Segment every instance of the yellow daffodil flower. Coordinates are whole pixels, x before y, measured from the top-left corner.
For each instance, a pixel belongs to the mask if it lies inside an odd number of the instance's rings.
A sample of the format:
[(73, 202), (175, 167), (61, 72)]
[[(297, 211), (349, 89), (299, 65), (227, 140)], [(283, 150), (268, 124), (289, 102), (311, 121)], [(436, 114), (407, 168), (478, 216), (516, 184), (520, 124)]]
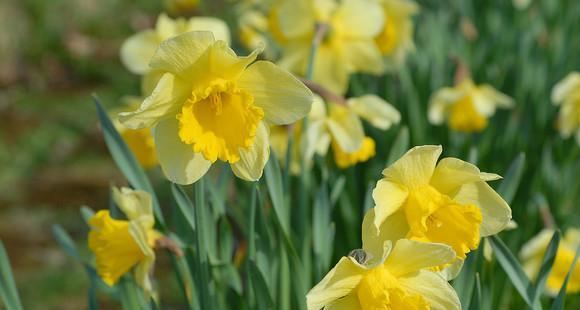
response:
[(121, 60), (127, 69), (133, 73), (141, 75), (148, 74), (151, 70), (149, 64), (161, 42), (183, 33), (193, 31), (209, 31), (213, 33), (215, 38), (226, 42), (229, 44), (230, 40), (230, 34), (229, 29), (226, 23), (219, 19), (211, 17), (194, 17), (187, 20), (182, 18), (172, 19), (162, 13), (158, 18), (155, 29), (144, 30), (128, 38), (123, 44), (120, 52)]
[(378, 261), (372, 264), (357, 261), (354, 257), (342, 257), (335, 267), (306, 295), (308, 310), (317, 310), (322, 308), (338, 310), (397, 309), (422, 309), (445, 310), (461, 309), (460, 302), (456, 293), (443, 277), (429, 269), (433, 267), (448, 263), (454, 260), (455, 254), (451, 248), (443, 244), (425, 243), (404, 239), (396, 241), (392, 246), (391, 241), (386, 241), (382, 247)]
[(151, 130), (148, 128), (144, 128), (136, 130), (129, 129), (121, 124), (118, 120), (117, 115), (122, 112), (131, 111), (137, 109), (142, 101), (142, 98), (136, 97), (127, 97), (122, 101), (125, 101), (125, 107), (111, 111), (111, 119), (115, 127), (138, 161), (145, 168), (151, 168), (157, 165), (157, 158), (155, 150), (155, 146), (153, 136)]
[(150, 195), (146, 192), (124, 188), (118, 189), (113, 187), (113, 199), (116, 204), (126, 216), (128, 220), (120, 220), (111, 218), (108, 210), (100, 210), (88, 221), (91, 228), (88, 239), (89, 247), (96, 257), (96, 263), (97, 273), (107, 285), (111, 286), (118, 282), (120, 277), (134, 268), (135, 281), (146, 291), (150, 293), (152, 289), (149, 273), (155, 261), (155, 255), (153, 248), (157, 239), (162, 236), (154, 228), (154, 219), (152, 211), (152, 203)]
[(511, 108), (514, 104), (513, 99), (498, 91), (489, 85), (475, 85), (471, 79), (467, 78), (453, 88), (446, 87), (439, 90), (431, 97), (429, 104), (428, 118), (431, 123), (435, 125), (439, 125), (446, 121), (451, 128), (457, 131), (468, 132), (479, 132), (485, 129), (488, 123), (488, 118), (492, 116), (495, 112), (496, 108)]
[(562, 137), (566, 138), (574, 135), (577, 143), (580, 145), (580, 72), (574, 72), (569, 74), (566, 78), (561, 81), (553, 88), (552, 95), (552, 101), (557, 105), (561, 105), (561, 107), (558, 118), (558, 128)]
[(363, 72), (377, 75), (383, 73), (383, 61), (381, 53), (373, 39), (383, 30), (384, 20), (383, 10), (377, 3), (371, 0), (345, 0), (338, 2), (334, 0), (281, 0), (269, 11), (270, 29), (274, 37), (283, 48), (280, 65), (292, 71), (302, 75), (306, 74), (312, 42), (320, 24), (328, 27), (320, 45), (317, 50), (314, 61), (313, 80), (338, 94), (344, 94), (348, 87), (349, 74), (356, 72)]
[(216, 160), (228, 162), (236, 176), (246, 180), (258, 180), (269, 157), (268, 126), (272, 124), (288, 124), (297, 121), (309, 112), (312, 100), (312, 94), (309, 89), (289, 73), (266, 61), (254, 61), (260, 51), (255, 51), (246, 57), (238, 57), (224, 41), (215, 41), (211, 32), (189, 32), (163, 42), (151, 60), (151, 67), (162, 74), (153, 91), (143, 102), (140, 108), (133, 112), (120, 114), (121, 124), (133, 129), (154, 127), (155, 141), (158, 159), (165, 174), (171, 181), (181, 184), (190, 184), (202, 177)]
[[(546, 292), (551, 295), (556, 295), (559, 291), (571, 267), (576, 251), (580, 245), (580, 229), (574, 228), (569, 228), (560, 242), (552, 269), (548, 277), (546, 284)], [(520, 255), (523, 265), (524, 270), (529, 277), (533, 279), (537, 277), (539, 271), (548, 245), (554, 232), (552, 229), (543, 229), (540, 233), (523, 245)], [(575, 293), (580, 292), (580, 264), (577, 264), (568, 283), (566, 293)]]
[(371, 253), (379, 251), (384, 240), (396, 240), (404, 238), (425, 242), (443, 243), (451, 246), (456, 253), (458, 266), (465, 259), (467, 253), (477, 248), (481, 237), (495, 234), (504, 229), (511, 219), (511, 210), (507, 203), (485, 182), (502, 178), (496, 174), (482, 173), (476, 166), (455, 158), (445, 158), (436, 163), (442, 151), (441, 146), (420, 146), (411, 149), (405, 155), (383, 171), (384, 178), (379, 180), (373, 192), (375, 207), (366, 214), (363, 223), (363, 248)]
[(400, 114), (394, 107), (382, 99), (373, 94), (347, 100), (346, 104), (340, 104), (328, 102), (329, 111), (327, 111), (323, 100), (319, 97), (314, 101), (312, 110), (309, 116), (309, 125), (305, 135), (305, 159), (310, 160), (315, 153), (325, 156), (331, 143), (340, 168), (353, 164), (367, 159), (374, 155), (374, 141), (369, 138), (365, 139), (361, 118), (367, 120), (372, 125), (384, 131), (400, 121)]
[(388, 68), (393, 68), (404, 61), (407, 54), (414, 50), (413, 33), (414, 27), (412, 17), (419, 11), (419, 7), (415, 2), (408, 0), (378, 0), (382, 7), (385, 17), (385, 22), (383, 30), (375, 39), (376, 43), (381, 50), (382, 54), (386, 56), (386, 63)]

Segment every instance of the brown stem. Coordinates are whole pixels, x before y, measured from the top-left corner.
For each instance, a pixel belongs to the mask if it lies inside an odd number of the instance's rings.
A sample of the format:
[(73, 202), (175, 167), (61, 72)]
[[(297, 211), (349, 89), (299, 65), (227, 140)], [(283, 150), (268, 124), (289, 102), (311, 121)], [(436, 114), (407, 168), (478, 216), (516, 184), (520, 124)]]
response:
[(321, 85), (310, 80), (302, 79), (301, 80), (310, 90), (319, 95), (324, 99), (327, 101), (339, 104), (346, 105), (346, 101), (347, 102), (345, 98), (332, 92), (326, 88)]
[(158, 238), (155, 242), (155, 248), (158, 249), (164, 249), (174, 254), (178, 257), (182, 257), (184, 255), (182, 250), (181, 249), (174, 241), (169, 238), (165, 237), (160, 237), (162, 238)]

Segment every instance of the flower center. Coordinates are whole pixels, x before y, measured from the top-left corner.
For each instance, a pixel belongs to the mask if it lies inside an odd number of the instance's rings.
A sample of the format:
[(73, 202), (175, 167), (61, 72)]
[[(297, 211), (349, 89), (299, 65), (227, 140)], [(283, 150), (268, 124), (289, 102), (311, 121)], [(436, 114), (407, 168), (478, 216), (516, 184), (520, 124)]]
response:
[(467, 253), (477, 248), (479, 244), (480, 238), (479, 232), (482, 219), (481, 211), (474, 205), (469, 204), (465, 205), (461, 205), (454, 201), (446, 195), (440, 193), (434, 188), (430, 186), (425, 186), (411, 191), (404, 207), (406, 217), (410, 228), (407, 238), (418, 241), (442, 243), (446, 244), (452, 247), (456, 253), (458, 259), (465, 259)]
[(458, 131), (469, 132), (478, 132), (486, 128), (488, 122), (486, 118), (477, 110), (473, 102), (472, 97), (468, 95), (463, 98), (452, 105), (449, 119), (449, 123), (450, 127)]
[(192, 145), (194, 152), (201, 153), (205, 158), (213, 163), (218, 159), (232, 163), (237, 162), (240, 158), (240, 149), (250, 147), (254, 141), (258, 125), (265, 114), (261, 108), (254, 105), (254, 98), (246, 92), (239, 89), (231, 82), (217, 83), (208, 87), (205, 91), (195, 93), (183, 106), (181, 112), (177, 116), (179, 123), (179, 136), (182, 142)]
[(336, 141), (332, 140), (332, 145), (334, 157), (336, 163), (339, 168), (344, 169), (357, 163), (366, 161), (370, 158), (375, 155), (375, 141), (369, 137), (365, 137), (362, 143), (360, 148), (356, 152), (350, 153), (345, 152)]
[(97, 213), (89, 222), (92, 228), (88, 238), (89, 247), (94, 253), (96, 257), (96, 263), (98, 272), (104, 282), (111, 286), (117, 282), (119, 278), (142, 260), (145, 256), (137, 243), (129, 231), (129, 222), (121, 220), (116, 220), (110, 217), (109, 211), (103, 210)]
[(429, 309), (429, 306), (423, 297), (417, 294), (411, 294), (402, 288), (395, 277), (381, 264), (367, 273), (361, 281), (357, 289), (357, 293), (361, 308), (362, 310), (413, 309)]

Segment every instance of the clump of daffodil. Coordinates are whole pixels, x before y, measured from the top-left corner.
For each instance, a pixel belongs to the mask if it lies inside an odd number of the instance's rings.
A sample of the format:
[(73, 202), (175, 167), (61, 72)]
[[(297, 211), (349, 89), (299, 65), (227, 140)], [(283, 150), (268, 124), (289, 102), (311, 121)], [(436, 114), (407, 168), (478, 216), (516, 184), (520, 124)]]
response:
[(120, 114), (120, 122), (131, 129), (154, 128), (154, 136), (158, 159), (165, 174), (171, 181), (181, 184), (191, 184), (203, 176), (216, 160), (228, 162), (236, 176), (251, 181), (259, 179), (269, 156), (268, 126), (272, 124), (288, 124), (297, 121), (309, 112), (312, 100), (312, 94), (309, 89), (289, 73), (266, 61), (254, 61), (261, 50), (256, 50), (246, 57), (240, 57), (223, 41), (216, 41), (211, 32), (189, 32), (163, 42), (150, 62), (151, 68), (162, 74), (153, 91), (136, 111)]
[[(548, 294), (555, 295), (558, 293), (571, 267), (577, 250), (580, 246), (580, 229), (574, 228), (569, 228), (565, 234), (559, 245), (554, 263), (551, 271), (546, 282), (546, 290)], [(543, 229), (540, 233), (524, 244), (520, 253), (520, 259), (522, 260), (524, 270), (529, 277), (533, 279), (537, 278), (547, 247), (555, 230), (549, 229)], [(580, 292), (580, 264), (576, 264), (566, 289), (566, 293), (575, 293)]]
[(131, 111), (137, 109), (140, 105), (142, 101), (142, 98), (136, 97), (124, 97), (125, 107), (111, 111), (111, 118), (115, 127), (136, 158), (143, 167), (147, 169), (156, 166), (158, 162), (155, 150), (155, 146), (153, 136), (151, 130), (148, 128), (137, 129), (137, 130), (130, 129), (122, 125), (118, 120), (117, 115), (122, 112)]
[(572, 72), (564, 79), (554, 86), (552, 93), (552, 101), (557, 105), (561, 105), (561, 107), (558, 118), (558, 128), (562, 137), (566, 138), (574, 135), (577, 143), (580, 144), (580, 72)]
[(150, 73), (152, 69), (149, 64), (155, 52), (162, 42), (183, 33), (193, 31), (209, 31), (213, 33), (215, 38), (230, 43), (230, 34), (229, 29), (226, 23), (219, 19), (211, 17), (193, 17), (189, 19), (180, 18), (172, 19), (164, 14), (159, 14), (155, 28), (142, 31), (130, 37), (123, 43), (120, 53), (122, 63), (133, 73), (143, 75)]
[(402, 157), (382, 172), (384, 178), (379, 180), (373, 192), (375, 207), (368, 212), (363, 221), (363, 248), (371, 253), (380, 251), (384, 240), (395, 240), (406, 238), (423, 242), (433, 242), (447, 244), (455, 250), (458, 266), (466, 258), (466, 254), (478, 247), (481, 237), (495, 234), (504, 229), (511, 219), (511, 210), (507, 203), (485, 182), (500, 179), (499, 175), (481, 172), (476, 166), (455, 158), (445, 158), (436, 163), (442, 152), (441, 146), (419, 146), (411, 149)]
[(342, 94), (346, 92), (348, 86), (349, 74), (356, 72), (363, 72), (373, 74), (382, 74), (384, 65), (381, 51), (373, 40), (382, 31), (384, 23), (383, 11), (379, 4), (371, 0), (345, 0), (341, 1), (329, 0), (280, 0), (269, 10), (270, 31), (275, 39), (282, 47), (282, 57), (279, 64), (284, 67), (303, 76), (307, 73), (308, 61), (311, 51), (311, 46), (315, 36), (322, 36), (320, 44), (317, 49), (313, 64), (313, 80), (338, 94)]
[(358, 256), (363, 259), (358, 260), (350, 256), (341, 258), (337, 265), (306, 295), (308, 310), (329, 309), (423, 309), (445, 310), (461, 309), (460, 302), (456, 293), (442, 276), (430, 270), (431, 268), (451, 262), (455, 257), (454, 251), (448, 246), (442, 244), (426, 243), (404, 239), (394, 242), (386, 241), (382, 247), (378, 257), (377, 262), (369, 264), (364, 260), (364, 254)]
[(419, 6), (415, 2), (408, 0), (378, 0), (383, 9), (385, 20), (384, 26), (381, 33), (374, 39), (382, 53), (386, 58), (387, 67), (391, 68), (403, 62), (407, 54), (414, 50), (413, 34), (414, 26), (412, 18), (419, 10)]
[(97, 273), (106, 284), (111, 286), (118, 282), (121, 276), (133, 270), (136, 282), (147, 292), (151, 292), (152, 288), (149, 274), (155, 260), (155, 254), (153, 250), (155, 243), (161, 236), (154, 228), (154, 219), (152, 211), (152, 203), (150, 195), (146, 192), (124, 188), (118, 189), (113, 187), (113, 198), (115, 203), (126, 216), (127, 220), (114, 219), (110, 215), (108, 210), (100, 210), (89, 220), (90, 230), (88, 240), (89, 247), (96, 257), (96, 265)]
[(449, 127), (456, 131), (467, 132), (479, 132), (485, 129), (488, 123), (488, 118), (492, 116), (495, 112), (496, 108), (511, 108), (514, 104), (513, 99), (495, 89), (489, 85), (475, 85), (473, 81), (469, 78), (465, 78), (459, 84), (452, 88), (448, 87), (442, 88), (432, 95), (429, 103), (428, 118), (431, 123), (437, 125), (447, 122)]

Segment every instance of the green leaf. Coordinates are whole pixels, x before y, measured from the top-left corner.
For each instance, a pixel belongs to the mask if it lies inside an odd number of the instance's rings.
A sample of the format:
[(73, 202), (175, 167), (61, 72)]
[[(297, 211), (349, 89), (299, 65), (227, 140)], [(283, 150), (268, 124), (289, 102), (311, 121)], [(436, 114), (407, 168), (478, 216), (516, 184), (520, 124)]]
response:
[(54, 237), (55, 237), (58, 243), (65, 252), (70, 256), (76, 259), (77, 261), (82, 262), (82, 261), (75, 244), (71, 237), (68, 234), (60, 225), (57, 224), (52, 227)]
[(552, 269), (555, 260), (561, 237), (560, 231), (556, 230), (553, 235), (544, 255), (542, 263), (537, 278), (535, 289), (531, 298), (534, 304), (539, 303), (541, 294), (544, 290), (545, 284)]
[(512, 162), (501, 184), (498, 189), (498, 192), (507, 203), (511, 204), (519, 186), (524, 171), (525, 165), (525, 153), (520, 153)]
[(264, 170), (267, 188), (271, 199), (275, 214), (282, 227), (283, 231), (287, 234), (289, 233), (290, 218), (285, 210), (282, 176), (278, 161), (273, 151), (270, 154), (270, 158), (267, 163)]
[(385, 166), (388, 166), (401, 157), (408, 151), (410, 143), (409, 131), (407, 127), (403, 126), (399, 131), (395, 140), (392, 146)]
[(321, 278), (328, 269), (332, 255), (334, 234), (334, 225), (331, 221), (331, 207), (325, 183), (320, 188), (319, 192), (314, 203), (312, 217), (312, 226), (313, 250), (315, 255), (316, 273), (316, 277), (317, 279)]
[(576, 250), (575, 256), (568, 272), (562, 286), (559, 291), (559, 292), (552, 305), (551, 309), (554, 310), (564, 310), (566, 296), (566, 292), (567, 286), (572, 275), (575, 269), (578, 259), (580, 255), (580, 245)]
[(272, 309), (273, 303), (274, 305), (273, 299), (270, 293), (269, 288), (262, 273), (254, 261), (249, 261), (249, 268), (250, 273), (249, 275), (252, 279), (253, 289), (258, 308), (259, 309)]
[(498, 236), (492, 236), (487, 238), (489, 240), (495, 255), (499, 263), (506, 273), (511, 281), (511, 282), (521, 296), (530, 308), (537, 309), (534, 304), (531, 298), (535, 289), (532, 284), (521, 267), (519, 263), (512, 253)]
[(90, 208), (86, 206), (82, 206), (80, 209), (80, 212), (83, 219), (88, 226), (89, 221), (94, 215), (95, 214), (93, 210)]
[(196, 230), (193, 206), (192, 202), (187, 195), (179, 185), (172, 183), (171, 188), (172, 193), (178, 207), (179, 211), (191, 228), (192, 232), (195, 232)]
[(471, 301), (469, 309), (472, 310), (479, 310), (481, 309), (482, 301), (481, 302), (482, 294), (482, 290), (480, 277), (479, 273), (475, 273), (475, 289), (473, 290), (473, 294), (471, 298)]
[(465, 261), (460, 273), (453, 281), (453, 286), (457, 293), (462, 305), (469, 305), (474, 294), (474, 285), (476, 277), (477, 271), (480, 267), (483, 255), (483, 241), (478, 249), (470, 253)]
[(157, 223), (162, 227), (166, 226), (164, 220), (159, 204), (158, 200), (151, 184), (142, 168), (131, 151), (114, 126), (107, 113), (96, 96), (93, 96), (97, 110), (98, 115), (105, 141), (111, 155), (118, 167), (123, 173), (129, 182), (134, 188), (143, 190), (149, 192), (152, 197), (154, 211)]
[(18, 310), (23, 309), (18, 293), (13, 276), (9, 259), (3, 243), (0, 240), (0, 302), (4, 304), (8, 310)]

